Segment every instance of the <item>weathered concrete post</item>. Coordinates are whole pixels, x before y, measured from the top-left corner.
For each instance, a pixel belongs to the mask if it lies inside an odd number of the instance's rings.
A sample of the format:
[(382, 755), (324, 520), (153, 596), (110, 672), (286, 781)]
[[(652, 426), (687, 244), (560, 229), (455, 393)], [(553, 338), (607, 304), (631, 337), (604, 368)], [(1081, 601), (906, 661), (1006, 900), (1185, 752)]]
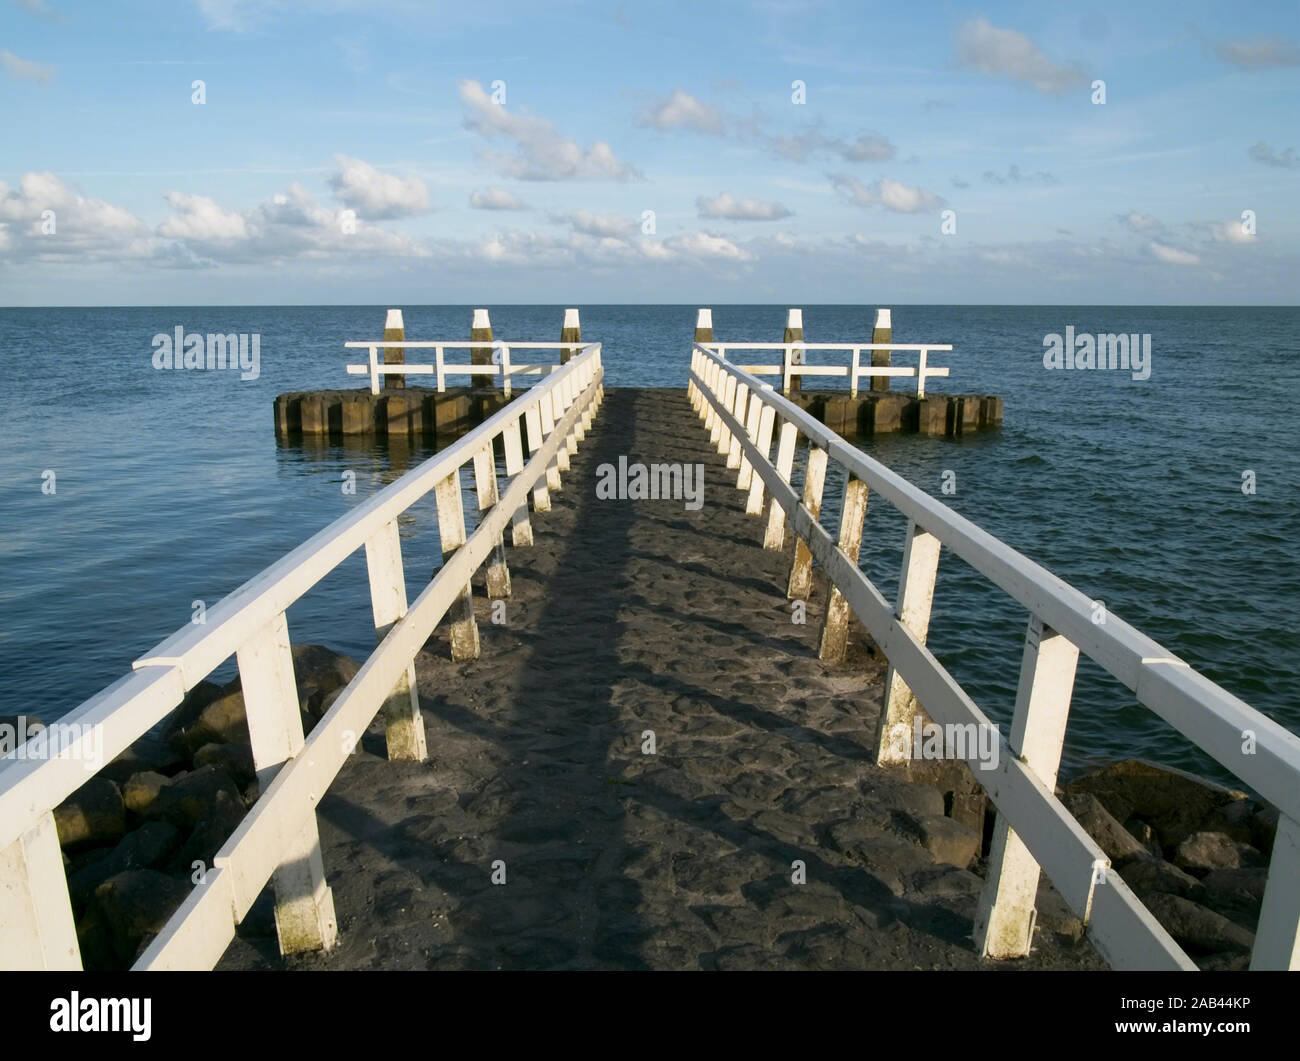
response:
[(581, 332), (578, 308), (567, 308), (564, 313), (564, 318), (559, 342), (579, 344), (569, 347), (561, 347), (561, 364), (566, 363), (578, 354), (581, 348)]
[[(491, 345), (493, 335), (488, 310), (484, 308), (474, 309), (470, 337), (471, 342), (485, 341), (490, 345), (471, 348), (471, 365), (493, 365), (493, 349)], [(489, 388), (493, 385), (490, 377), (471, 376), (469, 384), (472, 389), (483, 381)]]
[[(403, 314), (401, 309), (388, 309), (383, 337), (385, 341), (405, 341)], [(405, 353), (403, 348), (383, 348), (381, 362), (387, 364), (405, 364)], [(383, 389), (403, 389), (405, 385), (405, 376), (401, 374), (384, 374)]]
[[(788, 372), (788, 366), (804, 364), (804, 351), (789, 351), (783, 359), (783, 365), (787, 366), (787, 370), (784, 374), (784, 393), (790, 394), (801, 390), (802, 376)], [(804, 339), (801, 309), (792, 308), (788, 310), (787, 321), (783, 336), (783, 343), (800, 342)]]
[[(890, 343), (892, 339), (891, 309), (878, 309), (872, 336), (872, 344)], [(872, 350), (871, 363), (872, 367), (891, 367), (891, 352), (887, 350)], [(888, 391), (890, 387), (890, 376), (873, 376), (870, 380), (870, 391)]]

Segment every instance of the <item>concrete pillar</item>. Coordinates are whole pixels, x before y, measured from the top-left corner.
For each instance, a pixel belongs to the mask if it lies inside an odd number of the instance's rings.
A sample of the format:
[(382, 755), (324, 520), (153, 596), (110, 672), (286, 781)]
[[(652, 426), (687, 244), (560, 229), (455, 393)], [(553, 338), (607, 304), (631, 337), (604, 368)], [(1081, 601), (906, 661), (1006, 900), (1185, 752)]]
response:
[[(802, 310), (792, 308), (788, 310), (787, 321), (782, 341), (788, 343), (803, 340)], [(793, 393), (801, 390), (802, 377), (794, 374), (786, 382), (786, 394)], [(804, 361), (804, 354), (800, 352), (796, 355), (792, 353), (790, 363), (802, 365)]]
[[(403, 314), (401, 309), (388, 309), (383, 337), (384, 341), (405, 341)], [(388, 364), (405, 364), (405, 351), (400, 348), (381, 348), (381, 362)], [(402, 389), (406, 386), (404, 374), (384, 375), (383, 389)]]
[[(471, 342), (482, 340), (491, 343), (493, 336), (488, 310), (484, 308), (474, 309), (470, 337)], [(471, 348), (471, 365), (493, 365), (493, 350), (491, 345)], [(470, 387), (486, 385), (490, 387), (494, 384), (490, 377), (472, 376), (470, 380)]]
[(697, 320), (695, 328), (694, 341), (701, 343), (712, 343), (714, 338), (711, 309), (702, 308), (697, 311)]
[[(575, 308), (566, 308), (560, 338), (561, 343), (571, 343), (580, 344), (581, 340), (581, 332), (579, 316), (579, 310)], [(561, 348), (561, 363), (566, 363), (580, 352), (580, 346)]]
[[(872, 336), (872, 344), (892, 342), (891, 309), (878, 309)], [(872, 350), (871, 365), (878, 367), (888, 367), (892, 364), (890, 351)], [(886, 376), (871, 377), (870, 391), (886, 391), (890, 389), (890, 377)]]

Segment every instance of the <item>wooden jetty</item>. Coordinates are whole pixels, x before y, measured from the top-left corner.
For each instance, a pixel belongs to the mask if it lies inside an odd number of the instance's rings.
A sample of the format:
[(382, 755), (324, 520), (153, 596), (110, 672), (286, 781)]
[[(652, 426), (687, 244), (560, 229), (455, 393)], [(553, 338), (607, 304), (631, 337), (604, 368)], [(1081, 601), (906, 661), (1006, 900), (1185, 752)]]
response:
[[(986, 967), (998, 960), (1068, 968), (1196, 969), (1196, 965), (1058, 796), (1055, 784), (1078, 657), (1083, 653), (1276, 808), (1276, 834), (1250, 961), (1253, 969), (1300, 968), (1300, 740), (1111, 613), (1099, 624), (1092, 600), (883, 466), (701, 336), (683, 355), (690, 367), (685, 392), (605, 392), (600, 344), (590, 342), (469, 431), (267, 568), (139, 660), (130, 674), (71, 712), (72, 754), (7, 762), (0, 776), (0, 968), (78, 968), (81, 954), (54, 814), (87, 780), (78, 742), (92, 740), (107, 761), (124, 754), (232, 656), (238, 667), (257, 797), (133, 964), (141, 970), (307, 962), (316, 965), (598, 967)], [(1025, 608), (1026, 628), (1013, 726), (1002, 735), (926, 645), (937, 567), (947, 549)], [(364, 549), (377, 645), (305, 734), (286, 611), (345, 560)], [(409, 599), (401, 559), (398, 517), (433, 496), (444, 563)], [(926, 754), (910, 735), (931, 724), (997, 735), (991, 760), (972, 742), (945, 746), (941, 758), (967, 780), (922, 784)], [(997, 812), (981, 877), (962, 867), (960, 813), (973, 793)], [(901, 552), (898, 596), (888, 602), (857, 564), (863, 547)], [(862, 541), (868, 498), (908, 518), (902, 542)], [(253, 932), (263, 897), (273, 912), (276, 943), (260, 947)], [(831, 532), (819, 520), (826, 489), (839, 490), (840, 526)], [(479, 519), (468, 535), (461, 471), (473, 474)], [(629, 464), (659, 485), (632, 489)], [(621, 479), (614, 497), (599, 492), (616, 465)], [(383, 866), (382, 880), (363, 880), (357, 865)], [(501, 366), (471, 355), (485, 376)], [(494, 652), (513, 665), (493, 673)]]

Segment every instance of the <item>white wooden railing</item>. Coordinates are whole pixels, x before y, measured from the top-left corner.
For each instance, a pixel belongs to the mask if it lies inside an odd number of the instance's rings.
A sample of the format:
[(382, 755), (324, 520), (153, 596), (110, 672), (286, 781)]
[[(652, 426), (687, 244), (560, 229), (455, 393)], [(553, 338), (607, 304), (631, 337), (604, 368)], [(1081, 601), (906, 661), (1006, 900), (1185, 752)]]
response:
[[(518, 375), (546, 375), (560, 368), (559, 362), (512, 364), (511, 350), (548, 350), (582, 352), (592, 345), (579, 342), (533, 342), (490, 340), (466, 341), (405, 341), (376, 340), (344, 342), (345, 348), (368, 350), (368, 364), (350, 364), (345, 367), (349, 375), (369, 375), (371, 394), (380, 393), (381, 378), (386, 375), (435, 375), (437, 392), (445, 392), (447, 377), (455, 375), (497, 377), (504, 394), (508, 397), (512, 395), (512, 378)], [(434, 349), (434, 360), (431, 364), (387, 363), (380, 360), (377, 352), (382, 349)], [(446, 364), (444, 351), (449, 349), (490, 349), (493, 354), (493, 364)]]
[[(726, 360), (728, 351), (755, 351), (778, 350), (783, 351), (781, 364), (737, 365), (740, 370), (754, 376), (781, 375), (781, 389), (784, 394), (790, 394), (793, 377), (817, 376), (849, 379), (850, 397), (857, 397), (861, 378), (892, 377), (916, 378), (916, 397), (924, 397), (926, 378), (949, 377), (949, 367), (933, 367), (928, 364), (928, 354), (933, 351), (953, 351), (951, 344), (855, 343), (808, 343), (801, 340), (789, 342), (704, 342), (700, 346)], [(862, 365), (862, 351), (917, 351), (918, 361), (916, 366), (886, 366)], [(810, 351), (851, 352), (849, 365), (812, 365), (804, 363), (805, 354)]]
[[(413, 660), (443, 616), (450, 616), (452, 658), (470, 658), (480, 651), (469, 580), (486, 561), (488, 595), (497, 598), (510, 595), (503, 534), (508, 525), (514, 547), (532, 544), (528, 497), (544, 513), (603, 396), (600, 345), (588, 343), (580, 354), (475, 429), (353, 509), (209, 609), (205, 626), (187, 625), (134, 663), (134, 672), (88, 700), (61, 721), (80, 724), (86, 742), (96, 729), (102, 737), (102, 761), (111, 761), (168, 715), (197, 684), (233, 654), (238, 663), (260, 796), (198, 884), (136, 963), (136, 969), (210, 968), (217, 963), (254, 901), (269, 881), (275, 881), (277, 933), (284, 953), (330, 947), (337, 933), (331, 890), (324, 880), (315, 807), (378, 712), (384, 708), (389, 759), (426, 759)], [(84, 758), (73, 745), (64, 757), (16, 760), (0, 765), (0, 969), (80, 968), (80, 953), (52, 811), (86, 781)], [(304, 741), (285, 611), (341, 562), (364, 546), (378, 646)], [(435, 494), (444, 564), (408, 608), (397, 518), (431, 491)], [(459, 471), (472, 463), (482, 521), (467, 539)], [(493, 446), (501, 439), (508, 486), (499, 494)], [(524, 462), (521, 426), (526, 426), (530, 458)]]
[[(797, 537), (788, 595), (807, 599), (814, 558), (833, 586), (820, 641), (822, 658), (842, 658), (850, 608), (889, 661), (877, 738), (877, 760), (903, 764), (911, 757), (912, 723), (921, 706), (937, 723), (985, 727), (990, 721), (925, 645), (940, 550), (946, 547), (1027, 609), (1028, 623), (1010, 738), (1002, 737), (997, 767), (980, 770), (975, 748), (966, 758), (999, 812), (986, 883), (976, 918), (976, 942), (987, 957), (1019, 957), (1029, 952), (1040, 868), (1087, 927), (1092, 942), (1111, 965), (1119, 968), (1196, 969), (1195, 965), (1110, 866), (1106, 855), (1053, 795), (1079, 653), (1089, 656), (1134, 693), (1135, 697), (1279, 809), (1280, 815), (1250, 968), (1300, 969), (1300, 739), (1225, 690), (1111, 613), (1098, 624), (1093, 600), (864, 454), (752, 375), (727, 362), (709, 345), (694, 344), (689, 387), (692, 402), (747, 495), (746, 512), (762, 516), (765, 488), (769, 498), (764, 547), (781, 550), (787, 521)], [(868, 489), (908, 517), (897, 600), (889, 604), (857, 565)], [(846, 472), (838, 543), (818, 522), (827, 463), (833, 458)], [(810, 445), (801, 500), (789, 483), (799, 435)]]

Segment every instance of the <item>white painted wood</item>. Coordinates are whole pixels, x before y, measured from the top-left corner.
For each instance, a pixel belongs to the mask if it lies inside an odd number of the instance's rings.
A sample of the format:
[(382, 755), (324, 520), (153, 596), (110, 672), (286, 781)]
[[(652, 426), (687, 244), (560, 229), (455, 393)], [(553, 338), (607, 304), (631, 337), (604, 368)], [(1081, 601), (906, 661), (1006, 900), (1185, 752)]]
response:
[(918, 398), (924, 397), (925, 393), (926, 364), (927, 358), (927, 349), (922, 349), (918, 355), (918, 364), (916, 372), (917, 386), (916, 394)]
[(500, 365), (501, 385), (504, 397), (508, 399), (512, 396), (512, 384), (511, 371), (510, 348), (508, 344), (500, 343)]
[[(895, 615), (924, 644), (927, 633), (941, 544), (937, 537), (910, 520), (906, 533)], [(919, 709), (918, 701), (892, 663), (887, 669), (877, 743), (877, 762), (883, 765), (905, 763), (911, 756), (911, 739), (914, 717)]]
[(372, 344), (369, 348), (369, 363), (370, 389), (372, 395), (378, 395), (380, 387), (379, 382), (377, 347)]
[[(377, 641), (381, 642), (393, 625), (406, 614), (407, 600), (398, 521), (392, 520), (365, 545), (373, 616)], [(423, 762), (427, 759), (426, 734), (419, 703), (414, 661), (400, 678), (384, 704), (386, 747), (388, 759)]]
[[(555, 412), (555, 391), (554, 389), (539, 402), (539, 409), (541, 432), (541, 437), (548, 440), (554, 432), (556, 419)], [(559, 492), (562, 488), (559, 450), (556, 454), (546, 471), (546, 484), (548, 491)]]
[[(764, 460), (770, 459), (775, 411), (770, 405), (760, 402), (759, 424), (756, 442), (758, 450)], [(750, 482), (746, 505), (746, 513), (752, 515), (761, 515), (763, 510), (764, 488), (762, 477), (753, 473), (753, 464), (746, 462), (750, 470)]]
[[(366, 731), (389, 690), (458, 598), (462, 587), (490, 554), (496, 538), (543, 474), (562, 438), (554, 432), (524, 467), (467, 542), (451, 556), (360, 669), (307, 738), (302, 749), (278, 773), (213, 861), (216, 867), (164, 927), (136, 967), (163, 968), (211, 967), (234, 932), (224, 930), (225, 917), (242, 920), (272, 875), (285, 842), (314, 812), (314, 807), (348, 758), (346, 734)], [(582, 411), (599, 394), (600, 378), (597, 374), (561, 424), (561, 430), (568, 431)]]
[[(528, 407), (525, 412), (526, 431), (530, 453), (537, 453), (543, 447), (543, 437), (541, 413), (539, 403)], [(548, 485), (549, 475), (538, 480), (533, 492), (533, 506), (535, 511), (543, 513), (551, 510)]]
[[(485, 446), (474, 458), (474, 473), (479, 512), (484, 513), (490, 511), (499, 501), (495, 459), (492, 440), (488, 440)], [(486, 573), (486, 585), (489, 598), (494, 599), (509, 598), (511, 591), (509, 570), (506, 562), (503, 538), (498, 537)]]
[[(810, 445), (805, 472), (803, 499), (803, 508), (815, 523), (819, 517), (827, 467), (827, 455), (824, 449)], [(807, 600), (811, 590), (812, 555), (807, 543), (796, 535), (795, 551), (788, 582), (787, 599)]]
[[(845, 481), (842, 493), (838, 547), (848, 560), (856, 565), (858, 561), (869, 491), (865, 483), (849, 475)], [(819, 658), (825, 662), (841, 663), (846, 655), (850, 609), (840, 589), (832, 583), (829, 592), (829, 598), (819, 642)]]
[[(236, 654), (253, 755), (260, 788), (264, 791), (285, 763), (300, 752), (304, 743), (288, 628), (283, 613), (242, 645)], [(325, 880), (316, 821), (313, 815), (286, 839), (280, 850), (281, 861), (274, 873), (277, 933), (282, 954), (331, 949), (338, 935), (332, 893)]]
[(1250, 967), (1254, 970), (1300, 970), (1300, 823), (1283, 814), (1278, 823)]
[(858, 382), (860, 377), (861, 365), (861, 347), (855, 346), (852, 351), (852, 356), (849, 375), (850, 389), (850, 397), (857, 399), (859, 387)]
[[(1029, 616), (1010, 740), (1011, 751), (1019, 756), (1049, 791), (1054, 789), (1064, 741), (1079, 652), (1069, 640), (1049, 629), (1035, 616)], [(984, 956), (1001, 959), (1027, 956), (1032, 942), (1040, 867), (1022, 840), (1010, 828), (1003, 815), (996, 821), (985, 884), (975, 919), (975, 941)]]
[[(439, 483), (435, 491), (441, 549), (445, 565), (448, 558), (464, 545), (467, 541), (459, 469)], [(451, 628), (450, 633), (451, 658), (456, 661), (478, 658), (480, 654), (480, 639), (474, 612), (471, 582), (466, 579), (460, 596), (450, 609)]]
[(46, 811), (28, 831), (0, 851), (0, 971), (35, 970), (80, 970), (82, 965), (57, 830), (52, 813)]
[[(520, 423), (517, 418), (507, 424), (503, 431), (503, 444), (505, 455), (505, 468), (507, 477), (512, 480), (522, 471), (524, 466), (522, 449)], [(533, 538), (526, 500), (515, 512), (511, 522), (511, 543), (514, 547), (529, 546), (533, 545)]]
[[(775, 468), (782, 482), (788, 484), (793, 470), (793, 461), (798, 435), (798, 429), (792, 421), (782, 419), (778, 443), (778, 455)], [(779, 551), (784, 548), (785, 510), (774, 495), (769, 505), (769, 515), (764, 538), (764, 549)]]
[[(731, 411), (737, 422), (744, 424), (749, 400), (749, 389), (747, 385), (742, 383), (737, 386)], [(741, 465), (741, 449), (739, 435), (733, 434), (729, 442), (726, 465), (727, 469), (739, 469)]]
[[(750, 440), (756, 442), (758, 438), (758, 430), (763, 404), (756, 396), (753, 400), (748, 402), (745, 416), (746, 433)], [(749, 491), (753, 479), (752, 466), (743, 455), (737, 445), (737, 456), (739, 469), (736, 486), (738, 490)]]

